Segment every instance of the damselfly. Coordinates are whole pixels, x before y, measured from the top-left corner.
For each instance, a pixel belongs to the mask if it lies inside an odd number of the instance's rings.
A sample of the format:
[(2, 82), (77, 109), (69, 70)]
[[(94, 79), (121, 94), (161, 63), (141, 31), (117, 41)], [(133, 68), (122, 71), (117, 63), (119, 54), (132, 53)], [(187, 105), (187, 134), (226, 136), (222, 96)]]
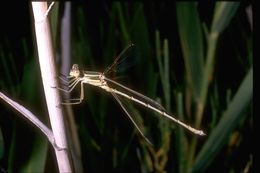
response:
[[(80, 97), (76, 99), (72, 99), (66, 100), (70, 102), (63, 102), (64, 105), (80, 104), (84, 98), (84, 84), (87, 84), (101, 88), (110, 93), (111, 93), (127, 115), (141, 135), (143, 136), (146, 141), (150, 143), (150, 142), (146, 137), (134, 119), (128, 112), (124, 106), (118, 96), (124, 97), (158, 113), (164, 117), (180, 125), (195, 134), (202, 136), (206, 134), (201, 130), (198, 130), (188, 125), (168, 114), (164, 108), (160, 104), (146, 96), (133, 90), (106, 77), (105, 74), (116, 66), (121, 56), (134, 45), (131, 44), (121, 52), (111, 65), (102, 73), (93, 71), (80, 71), (78, 64), (74, 64), (71, 69), (68, 77), (66, 78), (71, 80), (67, 81), (61, 77), (60, 79), (68, 84), (68, 90), (63, 89), (61, 88), (57, 88), (63, 91), (70, 93), (80, 82)], [(128, 93), (123, 92), (118, 89), (109, 86), (109, 84), (112, 84), (118, 88), (120, 88), (128, 92)]]

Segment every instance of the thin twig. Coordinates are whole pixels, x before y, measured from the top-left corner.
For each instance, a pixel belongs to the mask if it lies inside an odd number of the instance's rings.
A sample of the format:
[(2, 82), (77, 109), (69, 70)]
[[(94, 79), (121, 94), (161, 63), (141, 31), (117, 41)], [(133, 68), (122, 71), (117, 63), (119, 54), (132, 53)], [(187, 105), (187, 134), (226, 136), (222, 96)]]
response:
[(36, 115), (35, 115), (23, 106), (18, 103), (14, 101), (10, 98), (1, 92), (0, 93), (0, 98), (1, 98), (15, 109), (19, 112), (28, 120), (34, 125), (39, 128), (48, 139), (51, 144), (55, 147), (56, 147), (54, 137), (52, 131), (44, 124), (38, 119)]

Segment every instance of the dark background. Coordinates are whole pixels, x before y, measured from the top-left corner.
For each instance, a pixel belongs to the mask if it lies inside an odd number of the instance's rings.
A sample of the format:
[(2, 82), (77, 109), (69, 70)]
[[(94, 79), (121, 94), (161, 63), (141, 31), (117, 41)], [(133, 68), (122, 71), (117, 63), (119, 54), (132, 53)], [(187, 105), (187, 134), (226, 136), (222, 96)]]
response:
[[(121, 172), (140, 172), (143, 163), (139, 159), (136, 153), (141, 147), (140, 140), (136, 135), (132, 138), (133, 126), (124, 116), (119, 115), (124, 113), (110, 95), (90, 86), (86, 91), (86, 103), (73, 107), (82, 151), (82, 161), (84, 170), (90, 172), (97, 172), (110, 170)], [(0, 69), (0, 90), (26, 107), (39, 116), (47, 125), (49, 122), (45, 115), (47, 114), (41, 81), (38, 60), (35, 48), (32, 12), (30, 4), (19, 1), (15, 2), (7, 2), (1, 6), (0, 14), (1, 18), (0, 47), (1, 58)], [(122, 5), (128, 11), (124, 11), (131, 39), (135, 46), (131, 54), (134, 64), (117, 75), (122, 77), (118, 81), (152, 98), (161, 97), (162, 105), (166, 104), (163, 98), (162, 86), (159, 80), (159, 70), (155, 56), (155, 30), (159, 30), (161, 40), (167, 38), (169, 42), (170, 66), (170, 81), (171, 87), (178, 91), (185, 93), (186, 72), (176, 17), (176, 3), (164, 2), (143, 3), (142, 7), (145, 18), (145, 25), (147, 29), (147, 40), (142, 40), (135, 35), (139, 35), (131, 32), (131, 22), (137, 8), (135, 2), (131, 1)], [(72, 18), (71, 25), (72, 63), (82, 63), (82, 68), (90, 68), (95, 71), (103, 71), (127, 45), (123, 40), (118, 13), (113, 17), (113, 3), (82, 1), (72, 3)], [(213, 82), (210, 86), (208, 102), (204, 112), (211, 114), (210, 98), (214, 93), (214, 84), (218, 89), (218, 116), (215, 121), (219, 121), (222, 114), (228, 106), (226, 100), (233, 97), (253, 62), (250, 54), (252, 47), (252, 30), (245, 9), (251, 4), (242, 2), (233, 18), (228, 26), (220, 36), (217, 45), (215, 67)], [(34, 152), (32, 149), (35, 141), (45, 138), (35, 128), (22, 118), (5, 103), (1, 101), (0, 108), (0, 129), (3, 136), (4, 149), (0, 155), (0, 172), (11, 168), (17, 172), (27, 165)], [(206, 172), (241, 172), (252, 156), (252, 117), (251, 104), (244, 119), (239, 123), (229, 139), (216, 156), (213, 162), (207, 167)], [(171, 149), (168, 153), (168, 161), (165, 170), (172, 172), (180, 172), (180, 164), (177, 157), (178, 147), (174, 142), (177, 138), (175, 133), (171, 134)], [(209, 28), (212, 21), (215, 3), (197, 3), (200, 20)], [(45, 172), (56, 169), (54, 152), (49, 147), (46, 161)], [(212, 116), (204, 116), (202, 127), (210, 134), (214, 128), (210, 125), (213, 121)], [(113, 19), (115, 23), (113, 33), (113, 37), (109, 37), (109, 27)], [(57, 55), (60, 53), (59, 33), (55, 42)], [(145, 116), (150, 112), (136, 105), (141, 114)], [(172, 112), (176, 113), (176, 100), (172, 96)], [(208, 137), (199, 140), (198, 153)], [(118, 164), (114, 167), (113, 156), (116, 151), (118, 155)], [(61, 19), (63, 6), (61, 4), (59, 15)], [(188, 144), (193, 136), (188, 134)], [(87, 57), (86, 52), (87, 50), (91, 57)], [(83, 36), (79, 33), (82, 28)], [(161, 132), (154, 132), (155, 136)], [(109, 49), (110, 42), (113, 48)], [(113, 79), (115, 74), (110, 74)], [(123, 158), (125, 151), (127, 155)], [(189, 122), (194, 122), (191, 118)], [(143, 48), (147, 45), (147, 49)]]

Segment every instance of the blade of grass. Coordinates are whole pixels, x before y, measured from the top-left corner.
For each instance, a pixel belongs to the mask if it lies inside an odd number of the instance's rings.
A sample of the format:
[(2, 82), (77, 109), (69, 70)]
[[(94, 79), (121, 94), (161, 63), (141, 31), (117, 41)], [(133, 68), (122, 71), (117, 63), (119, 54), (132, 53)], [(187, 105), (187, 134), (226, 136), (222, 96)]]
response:
[[(238, 7), (239, 3), (221, 2), (216, 2), (216, 7), (214, 12), (214, 16), (210, 33), (209, 33), (207, 42), (208, 46), (207, 54), (206, 58), (206, 62), (204, 70), (203, 77), (201, 82), (200, 95), (200, 103), (203, 108), (207, 95), (208, 87), (212, 74), (214, 70), (213, 64), (214, 64), (215, 51), (219, 34), (227, 27), (230, 21), (234, 15)], [(225, 19), (223, 20), (220, 19)]]
[(203, 71), (204, 59), (203, 61), (204, 55), (204, 51), (202, 31), (201, 24), (195, 2), (177, 2), (177, 19), (180, 38), (182, 49), (185, 65), (187, 76), (188, 84), (190, 85), (195, 101), (200, 96), (201, 78)]
[(27, 160), (25, 164), (24, 163), (25, 167), (21, 168), (21, 172), (44, 172), (45, 165), (47, 156), (48, 144), (47, 140), (42, 138), (41, 136), (38, 136), (34, 139), (33, 146), (30, 156), (29, 160)]
[(50, 23), (51, 29), (54, 40), (52, 40), (56, 43), (58, 37), (59, 39), (59, 35), (57, 38), (58, 27), (59, 21), (58, 23), (59, 17), (59, 9), (60, 5), (59, 2), (56, 1), (51, 10), (50, 15), (49, 13)]
[(122, 3), (120, 2), (115, 2), (114, 4), (116, 7), (118, 13), (120, 28), (123, 37), (121, 38), (125, 41), (122, 42), (126, 45), (130, 43), (130, 37), (129, 32), (127, 28), (127, 22), (123, 12), (122, 5)]
[[(179, 171), (177, 172), (182, 173), (188, 172), (187, 171), (187, 161), (186, 157), (188, 154), (187, 155), (188, 149), (187, 151), (188, 146), (188, 142), (184, 132), (184, 129), (182, 128), (177, 128), (176, 131), (177, 131), (176, 138), (176, 148), (178, 156), (177, 159), (178, 159), (178, 163), (179, 167), (178, 166)], [(181, 92), (178, 92), (177, 95), (177, 99), (176, 97), (177, 103), (177, 111), (178, 119), (182, 120), (184, 119), (183, 102), (183, 96)]]
[[(0, 46), (0, 60), (1, 66), (0, 66), (3, 70), (2, 72), (4, 77), (0, 82), (0, 87), (5, 88), (10, 88), (12, 95), (18, 95), (16, 94), (20, 92), (16, 90), (12, 87), (8, 87), (11, 86), (18, 81), (17, 69), (15, 67), (15, 62), (13, 54), (10, 50), (10, 52), (4, 50), (4, 46), (3, 48), (1, 44)], [(9, 44), (8, 40), (6, 41), (7, 49), (9, 49)]]
[[(170, 84), (170, 80), (169, 73), (170, 75), (169, 66), (169, 52), (168, 39), (164, 39), (162, 47), (163, 53), (162, 55), (161, 53), (160, 36), (160, 32), (156, 32), (155, 36), (156, 46), (156, 56), (159, 67), (161, 85), (162, 85), (164, 97), (163, 97), (165, 101), (164, 101), (166, 105), (166, 108), (169, 112), (171, 109), (171, 97)], [(157, 169), (159, 171), (165, 170), (165, 167), (168, 160), (168, 155), (167, 155), (170, 148), (171, 136), (171, 123), (162, 119), (159, 119), (159, 121), (158, 126), (161, 134), (162, 134), (160, 147), (156, 154), (158, 162)]]
[[(199, 127), (201, 123), (202, 118), (204, 111), (205, 104), (208, 93), (208, 88), (212, 78), (214, 70), (214, 66), (215, 54), (217, 44), (219, 36), (221, 33), (216, 31), (222, 31), (226, 28), (223, 27), (227, 27), (230, 21), (235, 13), (234, 11), (235, 7), (233, 8), (224, 8), (225, 11), (222, 10), (222, 14), (226, 14), (220, 17), (224, 19), (227, 18), (230, 20), (225, 20), (225, 23), (221, 25), (222, 27), (223, 28), (218, 28), (218, 30), (214, 30), (214, 27), (211, 27), (213, 30), (210, 31), (208, 36), (206, 36), (207, 40), (207, 45), (206, 62), (204, 67), (203, 70), (200, 87), (199, 96), (199, 100), (197, 100), (196, 110), (196, 114), (195, 127)], [(197, 139), (193, 138), (191, 143), (188, 161), (189, 162), (188, 167), (191, 167), (194, 158), (196, 145), (197, 145)], [(222, 7), (221, 3), (224, 3), (222, 2), (218, 2), (217, 1), (216, 6), (214, 13), (219, 13), (219, 8), (217, 7)], [(214, 17), (213, 20), (212, 25), (217, 25), (214, 23), (219, 23), (220, 18)], [(233, 11), (234, 12), (229, 12), (229, 11)], [(236, 6), (236, 4), (233, 5)]]
[(230, 21), (236, 12), (240, 4), (240, 2), (216, 2), (215, 10), (214, 14), (213, 21), (211, 28), (211, 32), (221, 33), (228, 25), (230, 22)]
[[(186, 95), (187, 96), (191, 95), (192, 98), (187, 98), (186, 104), (188, 113), (192, 112), (190, 107), (192, 100), (199, 104), (201, 93), (202, 78), (200, 77), (203, 75), (204, 67), (203, 69), (204, 63), (204, 51), (202, 31), (201, 23), (199, 17), (199, 16), (195, 2), (177, 2), (177, 19), (182, 50), (185, 64), (187, 82)], [(194, 153), (195, 155), (196, 142), (197, 142), (195, 138), (192, 139), (190, 150), (187, 156), (187, 165), (186, 169), (188, 170), (193, 161)], [(197, 117), (197, 114), (195, 114), (195, 127), (199, 127), (200, 117)]]
[(228, 139), (231, 133), (238, 124), (243, 117), (246, 116), (245, 111), (252, 100), (253, 94), (253, 69), (251, 68), (248, 72), (246, 76), (240, 86), (237, 92), (232, 101), (223, 115), (217, 126), (207, 140), (199, 154), (194, 164), (191, 172), (203, 172), (207, 167), (213, 160), (219, 151), (221, 149)]
[[(135, 47), (136, 53), (137, 51), (136, 57), (138, 60), (138, 64), (139, 64), (136, 68), (136, 74), (140, 74), (140, 72), (146, 77), (142, 80), (144, 85), (149, 87), (150, 88), (146, 88), (146, 94), (150, 96), (155, 96), (155, 89), (157, 88), (153, 88), (156, 86), (155, 81), (156, 80), (154, 70), (154, 65), (153, 63), (149, 63), (147, 64), (148, 61), (151, 61), (151, 41), (149, 40), (149, 36), (148, 27), (146, 19), (143, 4), (138, 2), (134, 4), (134, 9), (136, 9), (134, 14), (133, 15), (129, 31), (131, 35), (131, 39), (136, 46)], [(136, 87), (144, 87), (140, 85)], [(144, 66), (146, 70), (143, 70)]]

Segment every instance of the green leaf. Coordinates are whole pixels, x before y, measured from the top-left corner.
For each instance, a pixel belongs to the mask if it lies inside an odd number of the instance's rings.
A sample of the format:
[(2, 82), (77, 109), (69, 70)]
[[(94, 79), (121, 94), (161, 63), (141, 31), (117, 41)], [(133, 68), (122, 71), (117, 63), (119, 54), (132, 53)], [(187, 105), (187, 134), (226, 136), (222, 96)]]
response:
[[(187, 168), (187, 164), (188, 146), (188, 142), (184, 132), (184, 129), (182, 128), (176, 128), (176, 146), (177, 146), (176, 150), (178, 155), (177, 160), (178, 158), (179, 171), (177, 172), (181, 173), (185, 173)], [(183, 100), (183, 95), (181, 92), (177, 92), (176, 94), (177, 106), (177, 113), (179, 121), (184, 119)]]
[(55, 44), (57, 38), (57, 34), (59, 21), (59, 2), (55, 2), (55, 3), (52, 7), (49, 13), (50, 17), (49, 16), (50, 20), (51, 29), (53, 36), (54, 40), (53, 40)]
[(44, 171), (46, 160), (48, 148), (48, 143), (46, 139), (42, 136), (38, 135), (34, 140), (33, 144), (32, 151), (30, 154), (30, 156), (27, 162), (26, 162), (21, 170), (21, 172), (44, 172)]
[(180, 38), (181, 45), (185, 63), (185, 65), (188, 81), (191, 86), (193, 90), (193, 93), (196, 99), (200, 94), (200, 91), (201, 79), (203, 68), (204, 63), (203, 61), (204, 55), (203, 38), (201, 24), (195, 2), (178, 2), (177, 5), (177, 19)]
[(119, 19), (120, 29), (122, 33), (122, 40), (124, 40), (123, 43), (125, 44), (129, 44), (130, 42), (130, 37), (128, 29), (127, 24), (126, 18), (123, 12), (124, 11), (122, 7), (122, 3), (120, 2), (115, 2), (114, 4), (116, 7), (118, 14)]
[(212, 25), (211, 32), (215, 32), (220, 33), (224, 30), (229, 23), (236, 12), (239, 6), (240, 2), (217, 2), (215, 8), (215, 10)]
[(203, 172), (216, 156), (219, 151), (227, 141), (228, 140), (230, 135), (233, 130), (239, 123), (241, 119), (245, 116), (246, 116), (245, 111), (248, 106), (251, 101), (252, 103), (253, 87), (253, 69), (251, 68), (240, 86), (237, 92), (232, 101), (223, 115), (217, 126), (216, 126), (214, 130), (210, 135), (202, 149), (199, 154), (195, 162), (193, 167), (192, 172)]

